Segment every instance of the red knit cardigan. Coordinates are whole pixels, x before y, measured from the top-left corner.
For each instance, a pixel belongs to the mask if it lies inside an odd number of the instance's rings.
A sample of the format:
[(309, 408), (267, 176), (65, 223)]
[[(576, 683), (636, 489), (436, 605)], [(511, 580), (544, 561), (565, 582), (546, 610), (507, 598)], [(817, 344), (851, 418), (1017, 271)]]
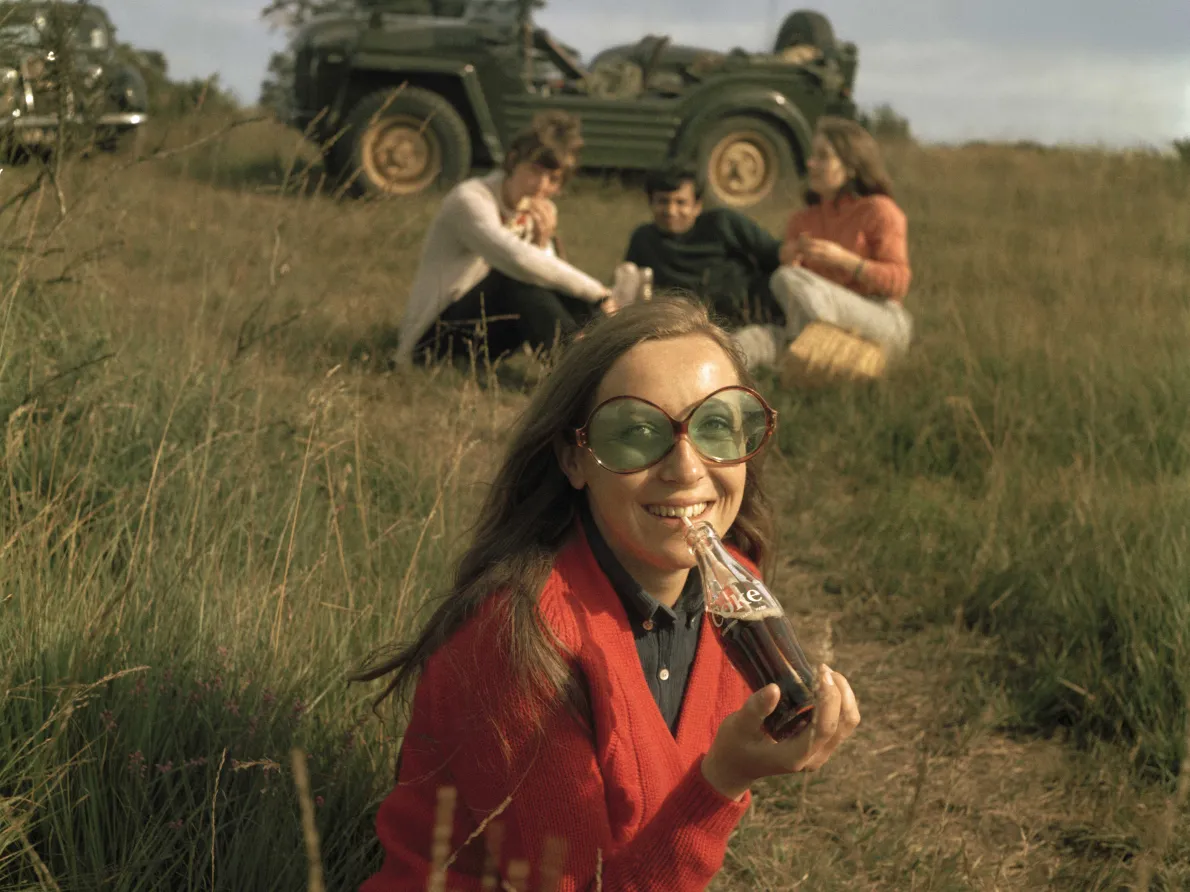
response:
[(794, 241), (802, 234), (834, 242), (855, 253), (865, 260), (864, 285), (854, 281), (851, 270), (844, 271), (807, 260), (802, 264), (809, 270), (866, 296), (877, 296), (903, 303), (913, 278), (908, 253), (907, 224), (906, 215), (892, 199), (883, 195), (860, 197), (846, 195), (833, 202), (823, 202), (803, 209), (790, 216), (786, 229), (786, 241)]
[[(591, 889), (598, 863), (605, 892), (693, 892), (704, 889), (722, 866), (728, 839), (750, 802), (750, 794), (735, 802), (714, 790), (701, 774), (701, 762), (722, 719), (741, 707), (751, 690), (726, 657), (710, 623), (703, 622), (675, 739), (651, 696), (623, 606), (580, 531), (562, 549), (540, 597), (540, 614), (568, 651), (590, 694), (593, 734), (562, 708), (544, 717), (544, 736), (532, 734), (539, 718), (513, 690), (507, 657), (492, 644), (490, 619), (503, 600), (495, 596), (429, 660), (416, 689), (396, 787), (381, 804), (375, 825), (385, 853), (382, 869), (363, 884), (361, 892), (424, 892), (429, 869), (437, 790), (449, 784), (458, 790), (450, 852), (459, 852), (445, 883), (450, 892), (479, 891), (485, 852), (482, 836), (463, 846), (484, 819), (510, 798), (497, 820), (503, 824), (501, 876), (513, 858), (532, 862), (528, 890), (540, 887), (538, 867), (549, 837), (564, 839), (565, 853), (559, 892)], [(504, 717), (498, 731), (491, 710), (498, 705)]]

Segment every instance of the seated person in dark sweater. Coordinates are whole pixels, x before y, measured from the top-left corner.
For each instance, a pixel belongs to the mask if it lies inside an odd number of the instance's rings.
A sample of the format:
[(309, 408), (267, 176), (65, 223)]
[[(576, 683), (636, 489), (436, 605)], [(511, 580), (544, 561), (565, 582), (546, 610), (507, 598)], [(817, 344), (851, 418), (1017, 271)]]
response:
[(784, 314), (773, 298), (767, 282), (780, 265), (781, 241), (745, 215), (730, 208), (702, 209), (702, 183), (697, 173), (682, 167), (647, 174), (645, 186), (654, 222), (640, 225), (632, 234), (624, 258), (625, 264), (652, 268), (656, 290), (680, 288), (697, 296), (730, 328), (751, 324), (784, 324)]

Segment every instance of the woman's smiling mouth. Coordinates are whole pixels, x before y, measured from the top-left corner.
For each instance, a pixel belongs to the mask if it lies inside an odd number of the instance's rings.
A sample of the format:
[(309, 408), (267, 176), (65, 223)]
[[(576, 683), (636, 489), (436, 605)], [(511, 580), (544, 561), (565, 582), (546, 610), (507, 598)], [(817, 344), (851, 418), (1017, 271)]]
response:
[(644, 506), (646, 511), (653, 516), (661, 518), (672, 518), (677, 519), (683, 517), (693, 519), (703, 514), (712, 503), (707, 501), (682, 505), (657, 504)]

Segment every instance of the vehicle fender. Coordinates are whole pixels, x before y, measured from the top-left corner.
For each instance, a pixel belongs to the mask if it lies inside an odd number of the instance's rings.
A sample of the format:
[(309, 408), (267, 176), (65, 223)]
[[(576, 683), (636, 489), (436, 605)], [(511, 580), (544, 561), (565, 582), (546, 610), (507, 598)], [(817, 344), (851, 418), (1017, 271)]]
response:
[(787, 135), (799, 165), (809, 156), (813, 130), (798, 107), (777, 90), (759, 86), (743, 87), (735, 86), (705, 98), (697, 98), (694, 112), (681, 127), (675, 139), (672, 156), (693, 159), (697, 157), (700, 139), (707, 128), (723, 118), (735, 116), (750, 116), (764, 119), (777, 126)]
[[(454, 77), (458, 79), (480, 134), (494, 162), (498, 164), (504, 159), (504, 148), (490, 108), (473, 64), (454, 60), (430, 60), (425, 58), (373, 52), (357, 52), (352, 56), (350, 68), (353, 74), (364, 72), (388, 73), (397, 84), (421, 74)], [(340, 119), (345, 111), (341, 106), (346, 100), (346, 79), (336, 101), (336, 118)]]

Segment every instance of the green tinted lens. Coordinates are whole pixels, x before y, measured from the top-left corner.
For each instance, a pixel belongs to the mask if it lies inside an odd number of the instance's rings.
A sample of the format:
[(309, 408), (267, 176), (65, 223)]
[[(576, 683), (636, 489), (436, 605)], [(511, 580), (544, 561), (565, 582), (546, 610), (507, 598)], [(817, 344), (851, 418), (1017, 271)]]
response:
[(603, 466), (614, 471), (627, 471), (643, 468), (655, 462), (669, 450), (674, 442), (672, 425), (667, 416), (656, 408), (633, 398), (627, 397), (614, 400), (603, 405), (591, 418), (588, 427), (588, 442), (593, 453)]
[(689, 437), (697, 449), (706, 457), (723, 461), (738, 460), (750, 455), (762, 446), (766, 434), (768, 423), (764, 405), (755, 395), (743, 390), (725, 390), (709, 398), (697, 408), (689, 423)]

